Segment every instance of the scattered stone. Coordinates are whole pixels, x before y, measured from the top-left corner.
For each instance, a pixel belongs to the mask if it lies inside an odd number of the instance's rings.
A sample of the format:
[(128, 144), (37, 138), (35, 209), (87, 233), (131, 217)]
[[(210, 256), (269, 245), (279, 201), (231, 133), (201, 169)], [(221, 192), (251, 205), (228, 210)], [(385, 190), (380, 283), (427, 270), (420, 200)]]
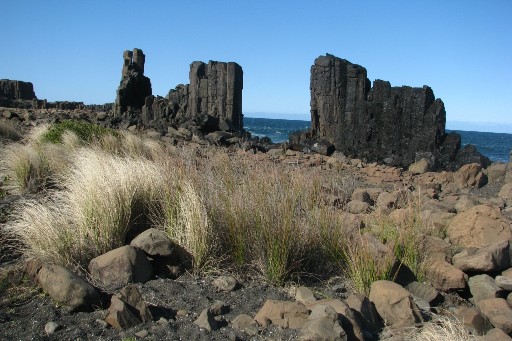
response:
[(423, 319), (417, 307), (408, 291), (398, 284), (390, 281), (380, 280), (371, 284), (369, 299), (375, 304), (375, 308), (386, 324), (392, 328), (412, 327), (418, 322), (422, 322)]
[(271, 300), (267, 300), (254, 318), (260, 326), (266, 326), (270, 324), (276, 325), (285, 328), (299, 329), (303, 327), (309, 315), (309, 311), (303, 304), (296, 302), (281, 301)]
[(453, 257), (453, 265), (459, 269), (467, 273), (470, 272), (492, 272), (505, 269), (510, 267), (509, 246), (509, 241), (503, 241), (487, 247), (479, 249), (470, 248), (463, 251)]
[(505, 297), (505, 293), (495, 282), (493, 278), (485, 274), (470, 277), (468, 283), (469, 288), (473, 298), (475, 304), (478, 304), (478, 302), (485, 299), (501, 297)]
[(449, 239), (454, 244), (468, 248), (473, 247), (479, 248), (491, 245), (506, 240), (512, 239), (511, 222), (505, 218), (497, 208), (493, 208), (487, 205), (479, 205), (456, 215), (449, 224), (446, 232)]
[(351, 200), (361, 201), (367, 203), (371, 205), (373, 202), (370, 195), (366, 189), (362, 188), (356, 188), (353, 192), (351, 196)]
[(487, 168), (487, 174), (489, 182), (493, 182), (503, 180), (505, 176), (507, 167), (507, 163), (502, 163), (496, 162), (492, 164)]
[(455, 208), (458, 214), (459, 213), (466, 211), (471, 208), (478, 205), (479, 203), (476, 199), (471, 196), (467, 195), (461, 195), (457, 201), (456, 205), (455, 203)]
[(239, 283), (238, 282), (235, 277), (231, 276), (232, 275), (228, 275), (226, 276), (222, 276), (218, 277), (212, 281), (212, 285), (219, 291), (229, 292), (237, 289)]
[(153, 270), (151, 264), (146, 257), (145, 253), (141, 250), (129, 245), (127, 245), (108, 252), (91, 260), (88, 267), (91, 277), (102, 286), (110, 290), (114, 290), (122, 287), (130, 283), (143, 283), (149, 280), (153, 274)]
[(138, 317), (133, 308), (116, 296), (114, 295), (111, 299), (111, 304), (108, 310), (108, 314), (105, 320), (107, 323), (117, 330), (122, 330), (127, 329), (142, 323), (142, 320)]
[(295, 298), (296, 301), (306, 305), (315, 301), (316, 301), (316, 299), (312, 290), (304, 286), (299, 286), (296, 291)]
[(466, 287), (467, 275), (463, 272), (445, 261), (437, 260), (428, 263), (425, 270), (426, 276), (435, 289), (447, 292), (447, 291), (463, 289)]
[(512, 292), (512, 277), (502, 276), (499, 275), (495, 277), (495, 283), (501, 288), (507, 291), (508, 291)]
[(370, 206), (368, 203), (361, 201), (355, 200), (351, 200), (347, 205), (347, 211), (353, 214), (364, 214), (369, 212), (370, 210)]
[(132, 246), (140, 249), (150, 256), (158, 256), (167, 257), (171, 255), (173, 251), (173, 243), (167, 236), (164, 231), (153, 228), (151, 228), (139, 234), (136, 238), (134, 238), (130, 244)]
[(136, 309), (138, 313), (138, 318), (139, 316), (144, 323), (153, 319), (152, 315), (146, 303), (143, 299), (138, 288), (134, 285), (129, 285), (124, 287), (117, 296), (130, 306)]
[(102, 329), (106, 329), (108, 327), (108, 323), (105, 321), (100, 319), (96, 319), (95, 321), (99, 326)]
[(498, 194), (498, 197), (503, 200), (503, 201), (508, 207), (512, 206), (512, 182), (511, 184), (510, 182), (503, 185)]
[(482, 337), (482, 341), (507, 341), (512, 340), (512, 338), (508, 335), (502, 330), (498, 328), (494, 328), (490, 330)]
[(178, 309), (176, 313), (176, 317), (183, 317), (188, 316), (189, 312), (188, 311), (183, 309)]
[(66, 306), (71, 311), (90, 311), (100, 305), (100, 296), (96, 289), (85, 280), (63, 267), (56, 265), (43, 265), (37, 273), (37, 279), (42, 289), (52, 297), (56, 301)]
[(215, 320), (213, 315), (208, 308), (205, 308), (201, 313), (198, 318), (194, 321), (194, 324), (201, 328), (211, 332), (212, 331), (216, 330), (219, 328), (216, 320)]
[(510, 334), (512, 331), (512, 311), (506, 300), (502, 298), (488, 298), (490, 299), (485, 299), (478, 302), (477, 307), (482, 315), (490, 321), (493, 326), (502, 330), (507, 334)]
[(480, 164), (474, 163), (470, 163), (472, 164), (467, 164), (462, 166), (458, 171), (454, 173), (454, 180), (459, 188), (470, 188), (475, 187), (479, 188), (487, 183), (487, 177), (481, 171), (482, 168)]
[(141, 331), (135, 333), (134, 335), (140, 338), (146, 338), (149, 334), (149, 332), (145, 329), (144, 329), (140, 330)]
[(440, 295), (438, 291), (430, 284), (417, 282), (416, 281), (409, 284), (405, 287), (411, 294), (415, 298), (419, 298), (425, 301), (430, 305), (434, 304), (439, 299)]
[(430, 165), (429, 161), (425, 158), (423, 158), (413, 163), (409, 166), (408, 171), (412, 173), (413, 174), (422, 174), (427, 172), (430, 171)]
[(330, 305), (316, 305), (313, 309), (307, 321), (302, 328), (298, 337), (299, 340), (308, 340), (306, 341), (320, 340), (347, 341), (347, 335), (339, 323), (337, 313)]
[(376, 202), (376, 206), (381, 210), (385, 212), (389, 212), (393, 209), (396, 208), (396, 198), (395, 196), (388, 192), (383, 192), (379, 194), (379, 195)]
[(459, 321), (463, 323), (466, 328), (472, 333), (476, 334), (481, 335), (488, 331), (491, 327), (490, 325), (475, 308), (471, 307), (458, 307), (453, 312), (454, 317)]
[(321, 299), (323, 300), (318, 300), (307, 305), (307, 308), (312, 311), (318, 306), (330, 306), (337, 312), (339, 320), (341, 321), (342, 327), (347, 334), (348, 340), (363, 341), (364, 337), (362, 327), (362, 323), (349, 306), (340, 299)]
[(46, 323), (44, 328), (47, 335), (50, 335), (54, 333), (58, 330), (62, 328), (61, 327), (58, 323), (51, 321), (47, 323)]
[(224, 303), (223, 301), (217, 300), (210, 306), (209, 311), (215, 316), (223, 315), (229, 312), (229, 306)]
[[(363, 335), (365, 331), (369, 331), (373, 333), (376, 333), (382, 329), (382, 320), (375, 308), (373, 304), (369, 301), (368, 297), (357, 294), (352, 294), (344, 300), (346, 304), (350, 309), (350, 311), (354, 313), (354, 317), (357, 322), (362, 330)], [(367, 340), (364, 337), (363, 340)]]
[(250, 316), (245, 314), (240, 314), (235, 317), (232, 322), (232, 328), (246, 333), (253, 336), (258, 334), (259, 330), (257, 322)]
[(168, 325), (169, 321), (169, 320), (163, 317), (159, 317), (161, 318), (156, 322), (160, 325), (164, 326)]

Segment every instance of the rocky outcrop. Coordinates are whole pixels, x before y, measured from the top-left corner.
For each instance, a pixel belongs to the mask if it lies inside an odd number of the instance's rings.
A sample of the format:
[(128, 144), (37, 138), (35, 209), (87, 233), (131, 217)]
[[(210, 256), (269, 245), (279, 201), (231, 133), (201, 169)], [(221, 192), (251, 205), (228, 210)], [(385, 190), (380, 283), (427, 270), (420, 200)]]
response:
[(119, 116), (128, 111), (133, 110), (141, 110), (145, 102), (146, 97), (152, 95), (152, 91), (150, 79), (144, 75), (145, 55), (141, 49), (136, 48), (132, 51), (127, 50), (123, 52), (123, 59), (122, 78), (117, 92), (117, 96), (114, 108), (114, 115)]
[(1, 97), (13, 100), (31, 100), (36, 98), (33, 88), (33, 84), (29, 82), (25, 82), (16, 80), (1, 79), (0, 82), (0, 97)]
[[(392, 165), (406, 167), (423, 158), (430, 161), (432, 169), (441, 168), (456, 169), (466, 160), (480, 160), (477, 150), (465, 149), (465, 154), (458, 157), (460, 146), (460, 136), (456, 134), (445, 134), (446, 114), (443, 101), (435, 98), (433, 90), (427, 86), (416, 88), (407, 86), (393, 87), (387, 81), (375, 80), (372, 87), (365, 68), (328, 54), (316, 59), (311, 69), (311, 134), (295, 134), (290, 139), (292, 144), (309, 139), (316, 141), (325, 141), (334, 145), (337, 150), (349, 155), (365, 159), (370, 162), (379, 161)], [(457, 165), (451, 164), (458, 161)]]
[(221, 131), (241, 131), (243, 127), (242, 102), (243, 74), (241, 66), (233, 62), (224, 62), (210, 61), (206, 63), (197, 61), (190, 64), (190, 84), (184, 85), (179, 85), (174, 89), (170, 90), (166, 98), (150, 96), (146, 100), (142, 115), (142, 125), (155, 128), (163, 132), (170, 126), (178, 127), (184, 126), (191, 130), (197, 129), (203, 132)]
[(2, 79), (0, 82), (0, 106), (5, 107), (13, 107), (30, 108), (32, 104), (32, 100), (37, 100), (33, 87), (33, 83), (14, 80)]

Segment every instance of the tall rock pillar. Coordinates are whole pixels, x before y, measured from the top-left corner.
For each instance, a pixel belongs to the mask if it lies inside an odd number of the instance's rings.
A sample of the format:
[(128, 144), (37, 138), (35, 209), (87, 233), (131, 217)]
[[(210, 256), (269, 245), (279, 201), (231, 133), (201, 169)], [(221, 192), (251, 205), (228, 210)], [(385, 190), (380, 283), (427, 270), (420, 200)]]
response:
[(122, 78), (117, 92), (117, 96), (114, 107), (114, 113), (117, 117), (130, 109), (135, 110), (141, 110), (145, 103), (145, 97), (152, 95), (152, 91), (150, 79), (144, 75), (145, 56), (142, 50), (135, 48), (133, 52), (128, 50), (123, 52), (123, 59)]

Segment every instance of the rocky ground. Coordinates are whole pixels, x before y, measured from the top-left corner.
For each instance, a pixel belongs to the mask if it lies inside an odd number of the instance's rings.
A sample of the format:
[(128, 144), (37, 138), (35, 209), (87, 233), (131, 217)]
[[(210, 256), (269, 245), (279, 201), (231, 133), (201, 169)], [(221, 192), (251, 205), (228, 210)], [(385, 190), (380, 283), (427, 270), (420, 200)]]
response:
[[(232, 157), (260, 163), (279, 164), (330, 177), (335, 173), (344, 184), (345, 191), (327, 193), (327, 200), (346, 213), (347, 219), (360, 226), (369, 213), (379, 211), (393, 219), (402, 217), (411, 198), (421, 202), (421, 216), (437, 232), (425, 238), (419, 247), (431, 256), (431, 266), (426, 270), (428, 281), (414, 284), (381, 282), (372, 287), (369, 298), (356, 294), (348, 280), (340, 276), (315, 280), (310, 278), (300, 283), (290, 283), (281, 288), (266, 284), (262, 278), (239, 274), (213, 273), (206, 276), (196, 276), (187, 272), (175, 279), (152, 276), (150, 280), (130, 286), (122, 294), (120, 286), (96, 299), (93, 312), (69, 312), (82, 309), (81, 303), (70, 303), (70, 295), (59, 295), (70, 288), (51, 291), (63, 281), (52, 276), (61, 270), (38, 264), (37, 272), (18, 255), (4, 250), (0, 270), (0, 339), (11, 340), (261, 340), (319, 340), (323, 339), (358, 340), (405, 340), (416, 326), (429, 319), (430, 313), (456, 316), (472, 332), (479, 335), (487, 333), (487, 339), (506, 340), (512, 331), (512, 311), (509, 306), (512, 301), (512, 274), (508, 240), (512, 240), (512, 167), (504, 162), (482, 170), (478, 165), (468, 165), (455, 172), (431, 173), (420, 161), (408, 170), (368, 163), (338, 153), (328, 156), (285, 150), (282, 146), (250, 148), (240, 140), (229, 140), (224, 136), (216, 142), (231, 145), (226, 150)], [(37, 122), (38, 113), (4, 111), (4, 117), (28, 128)], [(209, 140), (183, 141), (183, 132), (162, 138), (167, 143), (188, 145), (199, 148)], [(4, 222), (10, 205), (19, 198), (5, 193), (0, 205)], [(104, 122), (105, 116), (96, 113), (92, 121)], [(62, 117), (83, 116), (79, 113), (63, 113)], [(154, 258), (146, 247), (136, 246)], [(89, 289), (73, 279), (84, 292)], [(157, 132), (145, 133), (157, 137)], [(42, 115), (40, 121), (49, 120)]]

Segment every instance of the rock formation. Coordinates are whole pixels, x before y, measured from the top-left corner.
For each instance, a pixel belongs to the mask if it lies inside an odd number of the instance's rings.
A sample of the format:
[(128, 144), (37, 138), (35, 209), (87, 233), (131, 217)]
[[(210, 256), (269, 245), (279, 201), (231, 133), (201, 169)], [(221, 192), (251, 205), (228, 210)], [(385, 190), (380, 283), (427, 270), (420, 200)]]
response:
[(127, 50), (123, 52), (123, 59), (122, 78), (117, 92), (117, 96), (114, 108), (114, 115), (119, 116), (124, 113), (131, 110), (141, 110), (145, 102), (145, 98), (151, 95), (152, 91), (150, 79), (144, 75), (145, 56), (142, 50), (136, 48), (132, 51)]
[(311, 69), (311, 131), (307, 134), (293, 134), (290, 139), (292, 144), (309, 139), (334, 145), (337, 150), (349, 155), (371, 161), (379, 161), (398, 166), (407, 166), (423, 158), (429, 161), (432, 168), (456, 168), (467, 159), (481, 162), (485, 166), (488, 161), (475, 150), (466, 150), (459, 158), (460, 135), (445, 133), (446, 112), (442, 100), (436, 99), (430, 87), (415, 88), (407, 86), (393, 87), (387, 81), (375, 80), (372, 88), (365, 68), (328, 54), (316, 59)]
[(14, 80), (1, 79), (0, 82), (0, 97), (2, 97), (13, 100), (31, 100), (36, 98), (33, 88), (33, 84), (29, 82), (26, 82)]
[(240, 131), (243, 127), (242, 103), (243, 73), (241, 66), (233, 62), (223, 62), (211, 61), (207, 63), (196, 61), (191, 64), (189, 76), (190, 84), (186, 85), (179, 85), (174, 89), (170, 90), (166, 98), (152, 96), (147, 98), (143, 109), (142, 122), (145, 126), (150, 126), (165, 131), (169, 125), (177, 127), (182, 125), (193, 126), (203, 131), (213, 131), (217, 130), (232, 131)]
[(2, 79), (0, 82), (0, 106), (5, 107), (12, 107), (29, 108), (32, 104), (31, 100), (37, 100), (34, 92), (32, 83), (15, 80)]

